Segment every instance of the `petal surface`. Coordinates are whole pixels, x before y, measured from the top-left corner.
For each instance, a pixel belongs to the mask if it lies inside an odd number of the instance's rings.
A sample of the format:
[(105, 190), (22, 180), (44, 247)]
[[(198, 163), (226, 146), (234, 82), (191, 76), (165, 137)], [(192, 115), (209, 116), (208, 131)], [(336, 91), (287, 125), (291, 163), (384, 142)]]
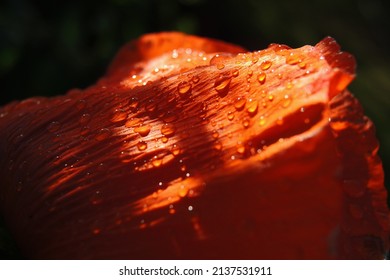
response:
[(305, 46), (297, 49), (275, 44), (264, 50), (250, 53), (239, 47), (221, 42), (178, 33), (148, 34), (122, 48), (103, 77), (94, 85), (84, 90), (73, 90), (63, 96), (52, 98), (34, 98), (10, 104), (0, 109), (0, 172), (5, 181), (0, 190), (0, 206), (7, 223), (26, 257), (42, 259), (352, 259), (381, 259), (389, 248), (389, 218), (381, 163), (377, 154), (378, 146), (372, 123), (365, 117), (357, 100), (348, 92), (347, 87), (354, 77), (355, 61), (350, 54), (343, 52), (332, 38), (326, 38), (315, 46)]

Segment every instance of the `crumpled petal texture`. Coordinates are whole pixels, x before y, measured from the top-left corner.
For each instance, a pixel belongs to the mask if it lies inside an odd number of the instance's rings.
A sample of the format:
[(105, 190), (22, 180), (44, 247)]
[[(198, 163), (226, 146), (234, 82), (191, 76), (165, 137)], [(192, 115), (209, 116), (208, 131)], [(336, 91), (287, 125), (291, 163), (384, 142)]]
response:
[(389, 247), (389, 211), (387, 207), (381, 162), (377, 154), (378, 146), (372, 122), (365, 117), (357, 100), (348, 92), (347, 87), (354, 77), (355, 61), (350, 54), (343, 52), (332, 38), (326, 38), (315, 46), (306, 46), (296, 49), (274, 44), (261, 51), (247, 52), (240, 47), (214, 40), (172, 32), (146, 35), (124, 46), (112, 62), (107, 73), (94, 85), (84, 90), (72, 90), (65, 95), (53, 98), (34, 98), (12, 103), (0, 109), (0, 171), (3, 183), (0, 189), (1, 212), (25, 257), (41, 259), (383, 259)]

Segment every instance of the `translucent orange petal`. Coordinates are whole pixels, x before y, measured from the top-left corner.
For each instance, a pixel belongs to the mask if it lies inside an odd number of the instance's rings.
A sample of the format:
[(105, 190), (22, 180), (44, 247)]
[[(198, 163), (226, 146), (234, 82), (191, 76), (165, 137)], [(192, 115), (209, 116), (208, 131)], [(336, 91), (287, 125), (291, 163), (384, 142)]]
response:
[(389, 247), (389, 212), (387, 207), (381, 163), (377, 155), (378, 145), (371, 122), (364, 116), (358, 102), (346, 89), (354, 76), (355, 62), (352, 56), (343, 52), (332, 38), (326, 38), (315, 46), (306, 46), (296, 49), (274, 44), (262, 51), (246, 52), (239, 47), (208, 39), (176, 33), (148, 34), (122, 48), (104, 77), (88, 89), (71, 91), (67, 95), (49, 99), (35, 98), (7, 105), (0, 110), (0, 130), (4, 136), (0, 141), (0, 173), (6, 181), (0, 190), (0, 206), (8, 224), (25, 255), (32, 258), (91, 259), (279, 259), (382, 258)]

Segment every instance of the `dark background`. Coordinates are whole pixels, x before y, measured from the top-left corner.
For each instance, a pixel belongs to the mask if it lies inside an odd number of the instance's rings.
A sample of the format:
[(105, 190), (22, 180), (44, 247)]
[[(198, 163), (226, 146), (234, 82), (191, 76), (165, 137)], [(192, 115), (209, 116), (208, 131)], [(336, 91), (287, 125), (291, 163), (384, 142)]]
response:
[[(101, 76), (115, 53), (124, 43), (145, 33), (170, 30), (176, 30), (199, 35), (216, 38), (241, 45), (251, 50), (264, 49), (272, 42), (286, 44), (292, 47), (299, 47), (306, 44), (315, 44), (324, 37), (329, 35), (335, 38), (343, 49), (355, 55), (358, 63), (357, 78), (349, 88), (361, 102), (367, 115), (374, 121), (381, 145), (380, 154), (383, 161), (386, 174), (390, 174), (390, 132), (388, 128), (390, 120), (390, 57), (389, 52), (390, 34), (389, 5), (387, 0), (357, 0), (263, 1), (237, 0), (216, 1), (196, 0), (167, 1), (125, 0), (97, 1), (57, 1), (3, 0), (0, 5), (0, 106), (16, 99), (22, 99), (33, 96), (50, 96), (63, 94), (71, 88), (83, 88), (92, 84)], [(386, 177), (386, 184), (389, 188), (390, 182)]]

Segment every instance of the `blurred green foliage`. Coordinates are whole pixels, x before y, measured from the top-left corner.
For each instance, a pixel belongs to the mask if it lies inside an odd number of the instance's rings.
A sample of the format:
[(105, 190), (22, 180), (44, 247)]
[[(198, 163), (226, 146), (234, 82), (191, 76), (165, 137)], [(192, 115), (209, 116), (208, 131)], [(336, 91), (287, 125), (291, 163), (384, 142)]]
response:
[[(229, 0), (221, 1), (191, 0), (166, 1), (150, 0), (71, 1), (15, 0), (3, 0), (0, 4), (0, 63), (1, 105), (16, 99), (22, 99), (36, 95), (49, 96), (62, 94), (73, 87), (83, 88), (91, 84), (105, 72), (105, 68), (121, 45), (145, 33), (170, 30), (177, 30), (198, 35), (212, 37), (241, 45), (251, 50), (266, 48), (269, 43), (281, 43), (296, 47), (308, 44), (314, 44), (326, 36), (332, 36), (339, 42), (343, 49), (355, 55), (358, 61), (357, 78), (349, 88), (356, 95), (363, 105), (367, 114), (376, 124), (377, 134), (381, 144), (380, 154), (384, 163), (385, 173), (390, 175), (390, 133), (388, 124), (390, 120), (390, 56), (388, 50), (390, 35), (389, 5), (387, 0), (335, 0), (281, 1)], [(390, 181), (386, 177), (387, 187)]]

